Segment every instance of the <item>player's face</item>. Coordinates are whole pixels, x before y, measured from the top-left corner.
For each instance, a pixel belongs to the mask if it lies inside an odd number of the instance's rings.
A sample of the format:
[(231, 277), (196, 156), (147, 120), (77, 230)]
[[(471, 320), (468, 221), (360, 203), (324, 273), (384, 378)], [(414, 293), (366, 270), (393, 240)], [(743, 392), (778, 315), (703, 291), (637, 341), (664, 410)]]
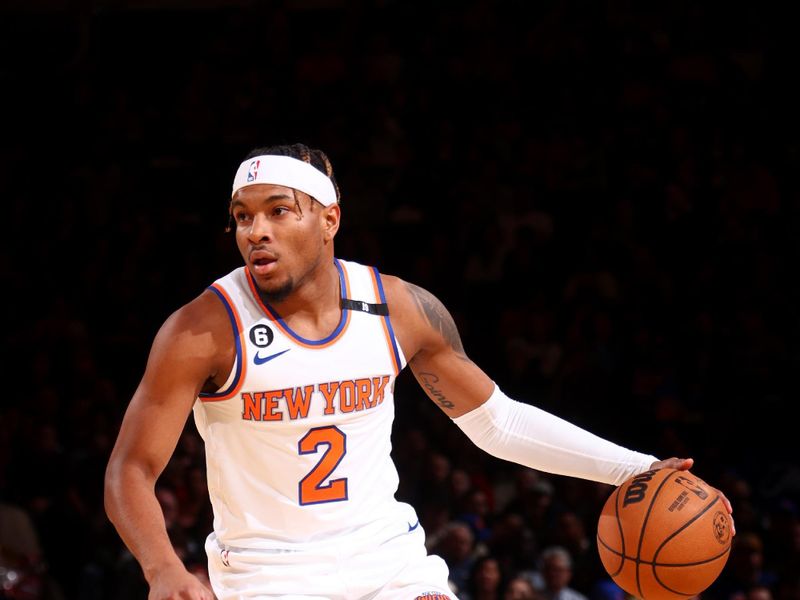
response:
[(324, 261), (332, 260), (332, 239), (338, 227), (339, 217), (338, 205), (326, 208), (303, 193), (287, 187), (268, 184), (258, 184), (245, 187), (237, 191), (231, 202), (231, 214), (235, 224), (237, 245), (248, 268), (259, 288), (275, 302), (282, 300), (316, 275)]

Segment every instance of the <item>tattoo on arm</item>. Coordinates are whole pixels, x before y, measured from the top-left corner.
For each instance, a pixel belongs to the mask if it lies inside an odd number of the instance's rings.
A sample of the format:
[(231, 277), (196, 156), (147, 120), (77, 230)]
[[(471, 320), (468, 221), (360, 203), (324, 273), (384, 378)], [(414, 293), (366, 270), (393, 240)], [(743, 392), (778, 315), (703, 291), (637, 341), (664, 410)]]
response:
[(437, 330), (462, 360), (468, 360), (453, 318), (441, 302), (429, 292), (415, 285), (404, 282), (415, 301), (419, 311), (433, 328)]
[(418, 376), (423, 386), (441, 407), (448, 409), (451, 409), (455, 407), (454, 403), (446, 398), (443, 392), (434, 385), (439, 381), (439, 377), (433, 373), (427, 372), (420, 372)]

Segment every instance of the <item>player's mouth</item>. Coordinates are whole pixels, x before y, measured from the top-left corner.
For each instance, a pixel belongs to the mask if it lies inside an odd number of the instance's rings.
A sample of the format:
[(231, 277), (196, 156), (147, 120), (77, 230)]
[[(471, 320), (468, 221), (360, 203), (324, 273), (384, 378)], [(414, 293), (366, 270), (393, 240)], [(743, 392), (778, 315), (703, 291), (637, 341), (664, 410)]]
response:
[(275, 269), (277, 261), (277, 257), (269, 252), (255, 250), (250, 253), (250, 261), (252, 268), (254, 274), (263, 276), (269, 274)]

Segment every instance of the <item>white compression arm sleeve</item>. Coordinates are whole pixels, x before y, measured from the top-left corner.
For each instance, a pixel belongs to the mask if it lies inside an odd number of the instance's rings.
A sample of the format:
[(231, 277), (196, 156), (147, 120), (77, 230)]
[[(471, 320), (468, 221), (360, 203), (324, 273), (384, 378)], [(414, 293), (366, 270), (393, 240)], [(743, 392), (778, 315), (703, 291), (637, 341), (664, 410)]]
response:
[(616, 485), (621, 484), (629, 477), (649, 469), (651, 464), (659, 459), (614, 444), (543, 410), (508, 398), (496, 385), (494, 391), (483, 405), (452, 420), (481, 449), (496, 457), (549, 473), (564, 475)]

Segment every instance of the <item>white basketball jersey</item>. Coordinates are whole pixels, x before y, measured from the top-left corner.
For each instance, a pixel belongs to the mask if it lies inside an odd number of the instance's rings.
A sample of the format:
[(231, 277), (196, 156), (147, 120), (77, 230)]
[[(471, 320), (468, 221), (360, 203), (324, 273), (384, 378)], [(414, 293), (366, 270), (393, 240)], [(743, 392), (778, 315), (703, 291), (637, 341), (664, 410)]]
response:
[(210, 286), (226, 307), (235, 331), (236, 361), (229, 379), (218, 393), (201, 395), (194, 407), (195, 423), (205, 442), (209, 493), (214, 511), (214, 533), (221, 546), (272, 549), (309, 544), (368, 528), (399, 505), (395, 498), (399, 477), (390, 456), (394, 413), (393, 390), (395, 379), (405, 362), (392, 330), (380, 276), (377, 269), (336, 259), (343, 299), (342, 320), (326, 339), (308, 340), (293, 332), (276, 311), (259, 297), (248, 270), (242, 266)]

